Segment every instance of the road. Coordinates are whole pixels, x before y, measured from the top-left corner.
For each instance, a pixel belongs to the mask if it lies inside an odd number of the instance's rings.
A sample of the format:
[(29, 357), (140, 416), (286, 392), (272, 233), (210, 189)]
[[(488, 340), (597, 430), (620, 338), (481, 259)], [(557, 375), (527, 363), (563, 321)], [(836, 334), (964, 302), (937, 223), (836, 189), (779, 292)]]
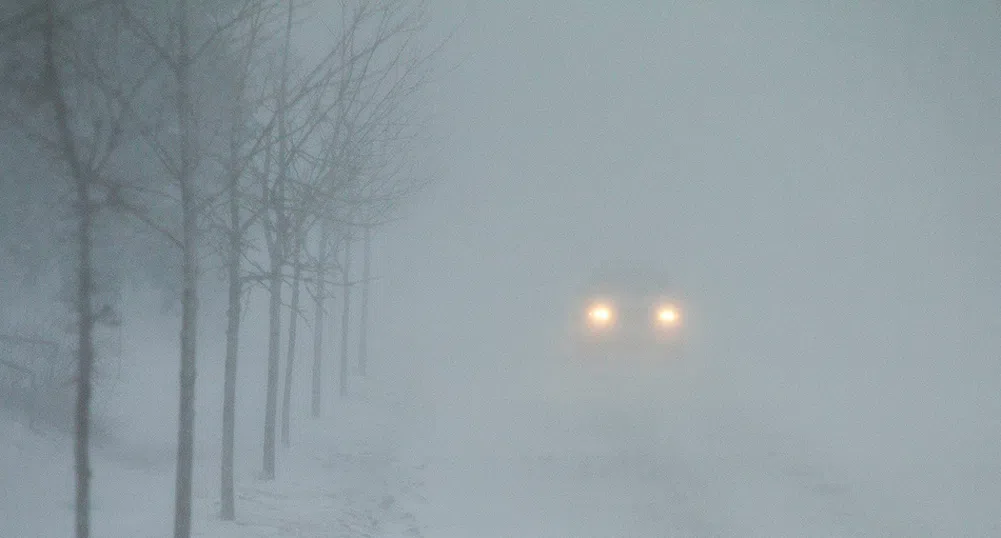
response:
[(916, 536), (929, 531), (905, 517), (896, 517), (878, 487), (836, 467), (802, 440), (769, 427), (750, 411), (726, 402), (677, 391), (670, 394), (639, 390), (640, 386), (677, 389), (656, 379), (635, 378), (575, 381), (572, 390), (553, 393), (545, 383), (467, 381), (436, 402), (436, 420), (426, 447), (430, 456), (425, 474), (428, 504), (419, 515), (428, 538), (489, 537), (736, 536)]

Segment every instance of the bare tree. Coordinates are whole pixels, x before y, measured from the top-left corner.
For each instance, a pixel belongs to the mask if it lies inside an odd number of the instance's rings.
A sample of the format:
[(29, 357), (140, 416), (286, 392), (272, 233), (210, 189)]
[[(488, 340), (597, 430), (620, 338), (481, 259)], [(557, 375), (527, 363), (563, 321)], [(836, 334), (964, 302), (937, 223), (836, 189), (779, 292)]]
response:
[[(18, 96), (3, 112), (31, 141), (49, 152), (66, 171), (75, 192), (76, 232), (76, 387), (74, 465), (76, 481), (75, 508), (75, 531), (77, 537), (88, 537), (90, 530), (90, 486), (91, 474), (89, 448), (95, 352), (94, 330), (99, 315), (92, 308), (95, 291), (94, 248), (95, 219), (99, 204), (95, 197), (102, 188), (112, 198), (107, 171), (113, 157), (122, 144), (130, 122), (131, 102), (147, 79), (148, 71), (128, 72), (115, 62), (123, 50), (122, 34), (118, 30), (118, 15), (101, 3), (65, 0), (44, 0), (27, 4), (0, 22), (0, 38), (9, 53), (5, 84)], [(88, 34), (101, 36), (93, 40)]]
[(93, 276), (91, 259), (93, 218), (90, 198), (91, 174), (85, 167), (78, 154), (75, 140), (69, 126), (69, 109), (63, 97), (56, 60), (55, 45), (57, 18), (56, 9), (52, 0), (47, 0), (46, 5), (45, 44), (45, 73), (58, 127), (60, 144), (76, 184), (79, 224), (77, 235), (79, 268), (78, 273), (78, 394), (76, 416), (75, 468), (77, 485), (76, 492), (76, 516), (75, 521), (76, 537), (89, 537), (89, 494), (90, 486), (89, 445), (91, 378), (94, 358), (93, 331), (93, 314), (91, 308), (91, 300)]
[(186, 538), (190, 536), (191, 516), (192, 470), (194, 442), (194, 408), (196, 369), (197, 277), (197, 224), (196, 191), (194, 182), (195, 164), (194, 146), (195, 140), (195, 130), (191, 89), (191, 54), (188, 0), (178, 0), (177, 9), (178, 44), (176, 61), (174, 70), (177, 82), (177, 120), (180, 139), (177, 172), (176, 177), (181, 190), (182, 234), (182, 296), (180, 392), (178, 443), (177, 455), (178, 459), (175, 489), (175, 517), (174, 528), (175, 538)]
[(359, 217), (357, 225), (362, 231), (362, 263), (360, 281), (358, 344), (358, 373), (364, 377), (368, 372), (368, 343), (370, 288), (372, 281), (372, 238), (374, 229), (391, 221), (402, 202), (415, 192), (428, 184), (429, 180), (412, 175), (406, 169), (391, 161), (380, 166), (376, 166), (369, 172), (376, 178), (366, 183), (365, 196), (360, 200)]
[[(201, 222), (220, 199), (225, 201), (225, 252), (229, 299), (223, 409), (222, 518), (234, 518), (233, 461), (240, 306), (250, 227), (260, 222), (271, 264), (263, 274), (269, 293), (270, 323), (264, 453), (264, 476), (274, 478), (280, 337), (283, 286), (291, 281), (292, 290), (282, 427), (283, 439), (288, 443), (300, 285), (313, 268), (314, 317), (313, 414), (320, 414), (324, 300), (331, 287), (327, 274), (336, 262), (330, 242), (354, 226), (344, 209), (357, 203), (348, 195), (360, 179), (357, 156), (365, 154), (370, 167), (372, 141), (386, 133), (388, 103), (405, 92), (413, 73), (401, 54), (411, 46), (409, 38), (421, 25), (422, 10), (406, 0), (339, 3), (341, 25), (330, 49), (305, 66), (293, 57), (293, 16), (300, 3), (271, 0), (224, 0), (205, 5), (179, 0), (167, 4), (152, 0), (37, 0), (0, 19), (2, 43), (30, 44), (17, 50), (34, 63), (37, 75), (18, 89), (25, 101), (34, 101), (35, 118), (20, 118), (18, 125), (62, 164), (74, 186), (77, 214), (77, 427), (78, 533), (89, 533), (89, 414), (94, 358), (94, 213), (102, 193), (106, 203), (132, 215), (167, 237), (181, 253), (181, 306), (179, 408), (174, 532), (177, 537), (190, 536), (196, 366), (196, 328)], [(202, 158), (213, 119), (204, 100), (219, 89), (205, 82), (204, 59), (233, 51), (240, 60), (239, 92), (225, 130), (228, 157), (221, 164), (221, 190), (211, 194)], [(122, 145), (136, 144), (136, 137), (125, 136), (132, 123), (160, 165), (158, 177), (149, 161), (137, 166), (147, 180), (170, 179), (166, 189), (138, 186), (108, 173), (112, 154)], [(250, 75), (252, 69), (268, 69), (251, 61), (255, 42), (280, 59), (280, 71), (271, 83)], [(278, 7), (285, 8), (284, 32), (250, 37), (270, 24), (262, 14)], [(176, 223), (153, 213), (142, 202), (176, 200)], [(116, 61), (124, 52), (149, 63), (138, 66)], [(307, 240), (318, 224), (317, 256), (312, 257)], [(249, 179), (260, 180), (259, 196), (248, 189)], [(350, 273), (343, 268), (343, 284), (350, 284)], [(347, 382), (346, 362), (341, 380), (343, 392)], [(257, 13), (257, 22), (238, 28)], [(235, 37), (247, 38), (240, 47)]]
[(286, 361), (285, 382), (283, 396), (282, 419), (281, 429), (283, 446), (290, 446), (291, 395), (293, 382), (295, 353), (297, 340), (297, 322), (300, 316), (299, 306), (300, 300), (301, 281), (303, 269), (302, 255), (303, 233), (303, 224), (301, 216), (293, 223), (292, 244), (292, 262), (293, 270), (292, 274), (289, 325)]
[[(293, 86), (291, 69), (293, 14), (298, 4), (289, 3), (282, 37), (279, 86), (276, 93), (277, 135), (275, 155), (262, 188), (263, 222), (268, 255), (269, 335), (264, 452), (264, 477), (274, 477), (274, 448), (277, 412), (278, 361), (283, 286), (288, 280), (284, 272), (286, 267), (292, 267), (291, 289), (294, 306), (289, 328), (291, 333), (298, 316), (298, 292), (304, 266), (300, 259), (305, 239), (345, 180), (346, 175), (337, 173), (336, 148), (339, 138), (338, 132), (349, 117), (342, 114), (343, 104), (352, 95), (362, 95), (358, 89), (366, 77), (358, 76), (401, 30), (409, 27), (409, 18), (401, 17), (403, 2), (358, 3), (344, 0), (339, 5), (342, 24), (334, 38), (334, 45), (308, 69), (296, 74)], [(290, 408), (296, 341), (292, 334), (286, 357), (285, 409)], [(291, 412), (283, 412), (282, 430), (284, 439)]]
[(267, 246), (271, 265), (269, 275), (269, 328), (268, 365), (263, 452), (263, 471), (265, 479), (275, 479), (275, 442), (278, 384), (282, 276), (285, 258), (288, 228), (286, 208), (286, 188), (288, 169), (288, 65), (291, 46), (291, 34), (295, 0), (289, 0), (283, 39), (279, 92), (277, 98), (278, 159), (276, 180), (273, 188), (265, 179), (262, 200), (266, 207), (275, 208), (275, 217), (273, 223), (269, 211), (265, 211)]
[(224, 159), (227, 222), (221, 226), (225, 231), (225, 261), (228, 292), (226, 343), (224, 374), (220, 504), (220, 517), (225, 520), (235, 520), (234, 453), (238, 351), (243, 289), (242, 259), (246, 253), (246, 231), (256, 220), (254, 213), (245, 218), (242, 209), (241, 180), (248, 175), (250, 164), (267, 139), (271, 124), (260, 125), (257, 130), (251, 127), (256, 105), (262, 101), (251, 96), (253, 83), (251, 70), (255, 67), (255, 55), (263, 43), (263, 33), (269, 12), (275, 7), (274, 3), (259, 1), (253, 8), (246, 28), (233, 41), (242, 43), (233, 46), (237, 62), (237, 68), (233, 82), (232, 104), (227, 118), (228, 138), (227, 154)]
[(217, 8), (211, 24), (195, 24), (189, 0), (177, 0), (167, 21), (163, 21), (176, 35), (163, 36), (157, 34), (158, 25), (144, 17), (136, 8), (145, 7), (119, 0), (118, 5), (128, 21), (130, 28), (167, 67), (166, 77), (173, 83), (173, 91), (162, 97), (172, 111), (175, 130), (159, 130), (159, 118), (146, 130), (146, 139), (179, 192), (177, 203), (180, 214), (181, 229), (179, 234), (171, 233), (154, 222), (149, 222), (163, 230), (181, 250), (181, 307), (179, 405), (174, 531), (175, 538), (188, 538), (191, 532), (191, 503), (194, 442), (197, 313), (198, 309), (198, 265), (199, 219), (205, 210), (205, 201), (198, 187), (197, 169), (200, 157), (196, 149), (203, 134), (195, 113), (198, 97), (203, 97), (211, 89), (193, 84), (193, 76), (197, 63), (215, 51), (213, 47), (228, 30), (247, 16), (254, 4), (251, 0), (233, 0), (232, 11)]
[(349, 231), (344, 236), (344, 257), (341, 270), (342, 276), (342, 303), (340, 360), (339, 395), (343, 397), (347, 396), (349, 369), (349, 341), (351, 293), (351, 248), (352, 238)]
[(368, 352), (367, 337), (370, 281), (371, 277), (371, 239), (372, 225), (366, 224), (362, 226), (363, 232), (362, 242), (363, 250), (360, 307), (359, 334), (359, 346), (358, 355), (359, 373), (363, 376), (367, 375)]
[(311, 390), (311, 412), (313, 417), (317, 418), (321, 415), (322, 387), (323, 332), (324, 328), (326, 289), (326, 266), (328, 262), (328, 249), (331, 233), (331, 225), (329, 219), (322, 219), (318, 243), (318, 254), (316, 259), (315, 270), (314, 320), (313, 360)]
[[(368, 318), (367, 282), (371, 279), (370, 252), (371, 229), (405, 189), (396, 188), (396, 193), (383, 188), (391, 183), (383, 177), (392, 167), (389, 163), (404, 160), (403, 144), (411, 135), (410, 130), (420, 128), (413, 112), (415, 103), (410, 99), (427, 83), (431, 61), (438, 48), (427, 51), (419, 46), (416, 37), (423, 29), (426, 15), (424, 2), (396, 0), (380, 4), (375, 30), (355, 39), (368, 40), (373, 46), (362, 47), (363, 53), (341, 59), (345, 72), (341, 79), (334, 134), (331, 142), (322, 148), (322, 159), (330, 168), (329, 176), (336, 177), (319, 217), (326, 225), (338, 228), (345, 262), (340, 263), (342, 300), (339, 393), (345, 395), (348, 385), (352, 291), (350, 245), (358, 228), (362, 231), (363, 242), (362, 313), (364, 328)], [(321, 354), (314, 348), (314, 415), (318, 414), (321, 384), (319, 378)], [(359, 338), (359, 371), (364, 373), (367, 362), (367, 334), (363, 328)], [(321, 312), (326, 290), (317, 288), (316, 311)], [(323, 332), (323, 323), (315, 323), (314, 332)], [(322, 342), (322, 335), (314, 334), (314, 341)], [(360, 215), (369, 215), (367, 219), (357, 220)], [(325, 249), (330, 243), (321, 242)]]

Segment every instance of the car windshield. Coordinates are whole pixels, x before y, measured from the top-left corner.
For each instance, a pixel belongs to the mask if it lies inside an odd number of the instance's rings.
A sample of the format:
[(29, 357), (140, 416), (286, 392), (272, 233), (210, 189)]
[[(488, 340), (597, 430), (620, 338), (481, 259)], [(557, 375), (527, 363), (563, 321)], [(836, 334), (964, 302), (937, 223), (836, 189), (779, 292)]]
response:
[(654, 297), (668, 294), (671, 290), (667, 276), (666, 271), (640, 268), (628, 268), (624, 269), (602, 269), (587, 281), (584, 287), (587, 292), (595, 294), (606, 294), (633, 297)]

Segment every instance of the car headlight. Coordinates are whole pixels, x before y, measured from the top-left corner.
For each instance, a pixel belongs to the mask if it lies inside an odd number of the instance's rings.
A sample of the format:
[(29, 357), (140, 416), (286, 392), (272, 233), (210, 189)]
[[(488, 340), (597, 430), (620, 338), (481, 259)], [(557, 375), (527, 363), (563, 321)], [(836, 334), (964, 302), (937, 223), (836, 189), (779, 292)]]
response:
[(595, 326), (608, 326), (614, 321), (614, 314), (612, 308), (605, 304), (594, 304), (588, 311), (587, 316), (590, 323)]
[(666, 305), (659, 308), (656, 315), (656, 322), (662, 326), (675, 326), (679, 324), (681, 320), (681, 316), (679, 310), (674, 305)]

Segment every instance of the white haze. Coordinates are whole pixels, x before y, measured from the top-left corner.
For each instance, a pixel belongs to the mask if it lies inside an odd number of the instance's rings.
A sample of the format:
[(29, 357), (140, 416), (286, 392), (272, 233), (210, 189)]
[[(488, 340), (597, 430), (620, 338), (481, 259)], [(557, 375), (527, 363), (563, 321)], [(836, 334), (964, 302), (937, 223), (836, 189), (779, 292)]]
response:
[[(666, 439), (716, 434), (728, 451), (776, 476), (805, 464), (845, 488), (877, 524), (870, 533), (990, 535), (1001, 489), (1001, 384), (1000, 379), (1001, 159), (996, 151), (1001, 135), (998, 10), (991, 2), (882, 2), (850, 7), (818, 3), (712, 4), (527, 2), (454, 6), (467, 16), (452, 47), (460, 68), (440, 85), (442, 122), (452, 132), (445, 154), (446, 179), (416, 205), (413, 216), (381, 248), (389, 266), (381, 295), (387, 353), (418, 362), (435, 400), (452, 393), (468, 419), (461, 427), (497, 442), (532, 448), (537, 439), (499, 439), (532, 431), (517, 407), (507, 384), (522, 390), (526, 368), (546, 360), (567, 316), (566, 303), (592, 269), (608, 262), (664, 265), (688, 299), (694, 344), (685, 360), (700, 373), (680, 388), (667, 383), (662, 404), (698, 426), (689, 431), (666, 419), (657, 423)], [(764, 482), (755, 482), (733, 510), (762, 511), (780, 520)], [(698, 457), (700, 481), (719, 480), (728, 469)], [(734, 533), (765, 534), (768, 527), (750, 526)], [(697, 395), (677, 407), (674, 391)], [(753, 482), (736, 476), (723, 489)], [(727, 515), (707, 513), (708, 521), (727, 521)], [(756, 456), (776, 452), (778, 464)]]
[[(370, 391), (398, 404), (379, 432), (402, 460), (423, 469), (426, 489), (413, 511), (424, 537), (601, 536), (997, 535), (1001, 490), (1001, 112), (1001, 16), (995, 2), (570, 2), (440, 0), (430, 5), (438, 37), (454, 32), (442, 51), (442, 65), (427, 97), (434, 121), (421, 168), (439, 179), (407, 204), (403, 219), (381, 229), (375, 244), (370, 378), (352, 387), (356, 400)], [(625, 371), (605, 385), (590, 382), (559, 352), (574, 295), (595, 268), (608, 264), (664, 266), (684, 297), (689, 344), (684, 358), (664, 377)], [(126, 322), (123, 375), (98, 397), (99, 415), (116, 430), (96, 457), (157, 471), (154, 524), (168, 529), (176, 425), (177, 315), (166, 312)], [(210, 275), (200, 333), (196, 440), (204, 499), (215, 495), (221, 400), (224, 298)], [(244, 327), (239, 383), (238, 482), (257, 484), (266, 356), (266, 300), (256, 291)], [(99, 503), (113, 497), (117, 477), (97, 472), (97, 528), (120, 532)], [(124, 292), (126, 311), (147, 312), (163, 298), (139, 285)], [(307, 399), (298, 393), (294, 435), (308, 435)], [(9, 529), (35, 529), (39, 514), (10, 512)], [(308, 387), (309, 334), (298, 351), (300, 387)], [(329, 395), (325, 407), (341, 419), (352, 407)], [(336, 421), (322, 427), (336, 450), (344, 450)], [(215, 506), (206, 500), (199, 518), (213, 518)], [(45, 483), (68, 489), (68, 475)]]

